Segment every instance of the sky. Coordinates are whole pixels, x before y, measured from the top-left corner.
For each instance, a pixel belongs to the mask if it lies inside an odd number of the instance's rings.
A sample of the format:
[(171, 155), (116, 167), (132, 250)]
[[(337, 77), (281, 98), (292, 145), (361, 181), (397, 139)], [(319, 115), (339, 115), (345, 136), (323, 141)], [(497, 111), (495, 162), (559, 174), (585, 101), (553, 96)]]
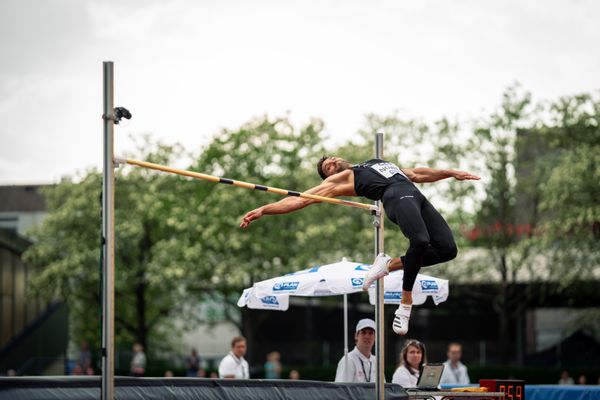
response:
[(225, 128), (234, 130), (252, 118), (289, 116), (298, 128), (313, 117), (322, 118), (333, 143), (343, 143), (365, 125), (365, 113), (389, 114), (397, 111), (404, 115), (431, 121), (444, 116), (466, 120), (498, 107), (504, 89), (517, 81), (538, 100), (600, 90), (600, 2), (593, 0), (491, 0), (402, 0), (263, 0), (241, 1), (227, 0), (175, 1), (1, 0), (0, 13), (0, 185), (58, 182), (63, 176), (74, 176), (102, 165), (102, 61), (115, 62), (115, 105), (128, 107), (134, 118), (115, 130), (115, 154), (133, 150), (135, 139), (147, 134), (166, 143), (178, 142), (194, 152)]

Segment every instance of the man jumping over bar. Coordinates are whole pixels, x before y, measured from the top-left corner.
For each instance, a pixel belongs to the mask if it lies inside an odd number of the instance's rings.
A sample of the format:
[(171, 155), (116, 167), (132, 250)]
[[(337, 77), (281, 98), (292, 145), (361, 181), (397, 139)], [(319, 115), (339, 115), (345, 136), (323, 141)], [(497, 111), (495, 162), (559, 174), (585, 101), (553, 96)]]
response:
[[(387, 217), (400, 228), (405, 237), (409, 239), (410, 246), (403, 257), (392, 258), (382, 252), (377, 256), (365, 278), (363, 290), (368, 290), (372, 283), (385, 276), (391, 271), (404, 269), (401, 304), (394, 314), (393, 331), (401, 336), (407, 334), (412, 304), (412, 289), (420, 268), (452, 260), (457, 256), (457, 248), (450, 229), (445, 220), (413, 183), (433, 182), (452, 177), (458, 180), (477, 180), (481, 178), (467, 172), (455, 170), (442, 170), (426, 168), (407, 168), (401, 169), (394, 164), (380, 159), (373, 159), (361, 164), (352, 165), (347, 161), (338, 157), (324, 156), (317, 162), (317, 171), (324, 181), (319, 185), (304, 192), (327, 197), (348, 196), (363, 196), (373, 201), (381, 200)], [(239, 226), (244, 229), (253, 221), (265, 215), (284, 214), (301, 209), (319, 201), (298, 197), (288, 197), (279, 201), (262, 206), (247, 213)]]

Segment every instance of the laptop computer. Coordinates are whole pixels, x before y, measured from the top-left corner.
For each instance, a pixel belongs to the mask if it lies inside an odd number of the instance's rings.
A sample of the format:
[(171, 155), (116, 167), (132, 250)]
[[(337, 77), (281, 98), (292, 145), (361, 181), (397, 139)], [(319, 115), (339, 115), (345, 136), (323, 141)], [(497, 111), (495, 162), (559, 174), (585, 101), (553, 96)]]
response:
[(417, 383), (417, 389), (420, 391), (434, 391), (438, 390), (438, 386), (440, 382), (444, 368), (444, 364), (440, 363), (432, 363), (428, 364), (424, 364), (421, 369), (419, 379)]

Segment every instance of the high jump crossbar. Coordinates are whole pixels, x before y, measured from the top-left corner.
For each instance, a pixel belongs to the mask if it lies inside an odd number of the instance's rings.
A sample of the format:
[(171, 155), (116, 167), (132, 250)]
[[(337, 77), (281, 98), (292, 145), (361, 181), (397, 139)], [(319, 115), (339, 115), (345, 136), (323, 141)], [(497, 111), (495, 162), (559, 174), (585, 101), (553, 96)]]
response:
[(380, 209), (374, 205), (333, 198), (272, 187), (224, 178), (192, 171), (179, 169), (144, 161), (130, 159), (116, 158), (114, 160), (115, 164), (128, 164), (169, 173), (185, 176), (217, 183), (229, 184), (234, 186), (274, 193), (285, 196), (292, 196), (305, 198), (321, 202), (347, 206), (364, 209), (376, 212)]

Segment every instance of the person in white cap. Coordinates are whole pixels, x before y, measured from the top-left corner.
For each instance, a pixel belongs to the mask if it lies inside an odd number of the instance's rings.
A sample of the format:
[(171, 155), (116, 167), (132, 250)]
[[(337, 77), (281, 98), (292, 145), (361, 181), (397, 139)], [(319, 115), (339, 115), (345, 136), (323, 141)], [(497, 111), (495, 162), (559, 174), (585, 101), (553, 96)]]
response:
[(356, 347), (339, 361), (336, 373), (335, 382), (375, 382), (376, 378), (376, 359), (372, 352), (375, 341), (375, 322), (371, 319), (361, 319), (356, 326), (355, 337)]

